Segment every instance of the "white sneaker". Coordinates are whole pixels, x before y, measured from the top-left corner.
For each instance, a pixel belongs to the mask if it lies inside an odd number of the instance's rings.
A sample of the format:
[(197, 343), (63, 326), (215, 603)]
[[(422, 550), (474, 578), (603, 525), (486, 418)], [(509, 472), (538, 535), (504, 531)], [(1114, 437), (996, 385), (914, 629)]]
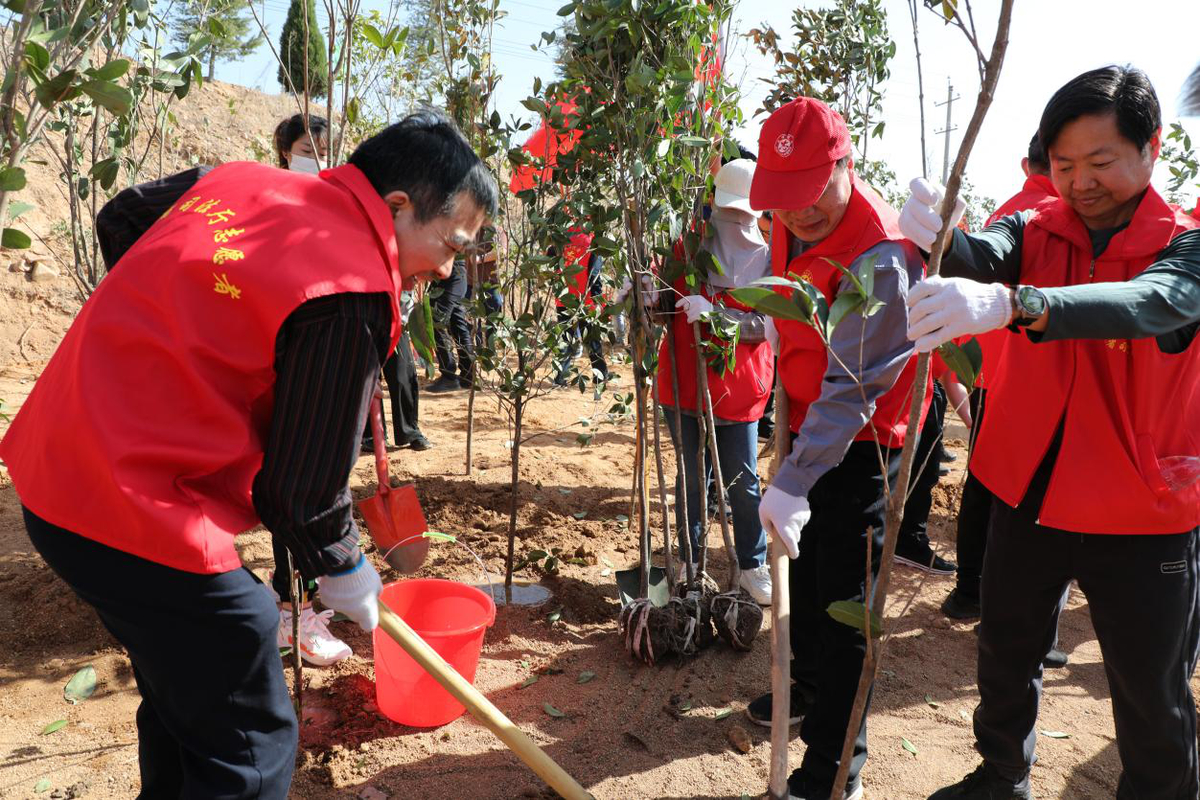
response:
[[(329, 619), (336, 613), (331, 609), (317, 613), (309, 606), (304, 606), (301, 611), (299, 627), (301, 658), (314, 666), (326, 666), (339, 662), (353, 654), (350, 647), (331, 633), (327, 627)], [(292, 635), (293, 613), (288, 609), (281, 608), (277, 642), (280, 648), (293, 646)]]
[(771, 606), (773, 590), (769, 565), (765, 564), (751, 569), (745, 569), (741, 571), (739, 585), (748, 592), (754, 601), (763, 606)]

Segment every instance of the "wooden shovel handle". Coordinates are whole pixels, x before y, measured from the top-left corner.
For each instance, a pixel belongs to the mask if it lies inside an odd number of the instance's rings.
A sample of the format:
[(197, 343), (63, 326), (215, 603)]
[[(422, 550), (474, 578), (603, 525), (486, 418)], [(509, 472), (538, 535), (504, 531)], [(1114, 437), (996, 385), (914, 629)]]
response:
[[(786, 549), (774, 531), (767, 531), (770, 538), (769, 557), (772, 585), (772, 602), (771, 609), (773, 640), (771, 671), (772, 698), (771, 761), (769, 776), (769, 797), (773, 800), (785, 800), (788, 796), (788, 757), (791, 679), (790, 674), (791, 645), (790, 630), (789, 565)], [(771, 476), (772, 480), (790, 451), (789, 404), (781, 376), (777, 376), (775, 418), (775, 450)]]
[(386, 495), (390, 490), (390, 484), (388, 462), (386, 455), (385, 435), (382, 416), (382, 393), (381, 389), (377, 383), (371, 402), (370, 413), (374, 453), (377, 473), (377, 494)]
[(385, 603), (379, 601), (379, 626), (430, 675), (471, 712), (473, 716), (487, 727), (531, 769), (566, 800), (592, 800), (592, 796), (569, 775), (480, 692), (451, 666), (396, 614)]

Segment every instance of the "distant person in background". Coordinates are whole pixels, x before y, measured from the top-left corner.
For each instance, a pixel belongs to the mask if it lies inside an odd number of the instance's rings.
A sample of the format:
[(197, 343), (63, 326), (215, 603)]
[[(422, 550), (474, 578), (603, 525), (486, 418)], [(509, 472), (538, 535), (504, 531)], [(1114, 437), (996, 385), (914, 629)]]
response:
[[(419, 387), (410, 334), (406, 326), (418, 301), (412, 291), (406, 291), (401, 294), (401, 320), (406, 327), (395, 350), (383, 366), (383, 376), (388, 388), (392, 418), (394, 442), (397, 447), (421, 451), (430, 449), (433, 445), (421, 431), (418, 424), (419, 410)], [(362, 448), (364, 452), (373, 452), (374, 448), (372, 424), (368, 418)]]
[(439, 292), (432, 300), (432, 306), (435, 330), (435, 355), (441, 374), (437, 380), (426, 386), (426, 392), (433, 394), (447, 393), (469, 388), (474, 376), (474, 352), (470, 328), (464, 304), (468, 291), (466, 253), (455, 259), (450, 276), (433, 284), (431, 288)]
[(564, 279), (571, 299), (567, 302), (556, 300), (558, 320), (564, 327), (564, 354), (557, 366), (553, 382), (559, 386), (567, 386), (570, 367), (575, 357), (582, 354), (582, 348), (587, 347), (593, 382), (601, 383), (610, 379), (603, 351), (603, 329), (585, 320), (572, 321), (582, 306), (593, 307), (598, 302), (603, 302), (602, 283), (603, 256), (590, 247), (594, 236), (575, 229), (566, 248)]
[(280, 167), (293, 172), (302, 172), (315, 175), (324, 167), (329, 167), (328, 156), (328, 122), (323, 116), (309, 115), (306, 126), (303, 114), (297, 114), (281, 121), (276, 127), (273, 137), (274, 147)]

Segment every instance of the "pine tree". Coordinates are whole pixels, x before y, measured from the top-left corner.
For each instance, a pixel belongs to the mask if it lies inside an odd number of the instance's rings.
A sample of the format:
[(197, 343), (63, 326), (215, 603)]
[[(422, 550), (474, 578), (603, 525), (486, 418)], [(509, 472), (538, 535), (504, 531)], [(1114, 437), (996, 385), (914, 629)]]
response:
[[(309, 97), (324, 97), (327, 93), (327, 60), (325, 40), (319, 29), (316, 11), (315, 0), (292, 0), (280, 37), (280, 57), (282, 62), (278, 75), (279, 82), (285, 91), (304, 92), (307, 84)], [(305, 57), (305, 38), (306, 16), (305, 5), (307, 5), (307, 65)], [(307, 66), (307, 82), (304, 77)]]
[(217, 61), (235, 60), (247, 57), (265, 40), (262, 35), (253, 33), (255, 26), (251, 18), (246, 14), (247, 8), (240, 0), (187, 0), (175, 15), (173, 40), (181, 47), (186, 47), (192, 37), (205, 34), (212, 36), (212, 44), (203, 51), (208, 63), (207, 80), (213, 79)]

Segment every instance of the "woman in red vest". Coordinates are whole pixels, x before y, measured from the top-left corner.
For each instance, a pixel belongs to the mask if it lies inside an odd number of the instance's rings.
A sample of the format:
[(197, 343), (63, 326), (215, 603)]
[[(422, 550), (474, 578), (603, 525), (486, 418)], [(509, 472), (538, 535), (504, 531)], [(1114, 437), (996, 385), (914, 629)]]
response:
[[(982, 580), (978, 675), (981, 700), (974, 717), (976, 747), (984, 762), (964, 781), (935, 793), (934, 798), (1031, 797), (1029, 771), (1034, 760), (1035, 722), (1042, 685), (1041, 659), (1055, 634), (1060, 597), (1071, 579), (1084, 591), (1104, 657), (1123, 772), (1115, 790), (1118, 798), (1196, 798), (1198, 794), (1196, 710), (1190, 687), (1200, 639), (1200, 380), (1200, 224), (1166, 203), (1149, 183), (1162, 141), (1159, 100), (1144, 72), (1114, 65), (1084, 73), (1057, 91), (1043, 112), (1038, 131), (1059, 197), (1000, 220), (975, 236), (955, 232), (942, 271), (913, 290), (910, 335), (923, 351), (956, 336), (1015, 326), (989, 390), (988, 406), (973, 458), (974, 474), (996, 496)], [(941, 198), (916, 181), (901, 226), (920, 247), (929, 247), (941, 223), (933, 208)]]
[[(676, 476), (676, 508), (686, 505), (693, 562), (698, 561), (707, 479), (711, 468), (706, 457), (701, 465), (698, 417), (697, 353), (692, 324), (711, 312), (738, 326), (735, 367), (731, 372), (707, 366), (720, 465), (730, 504), (736, 552), (741, 572), (741, 585), (758, 604), (770, 605), (772, 590), (766, 556), (766, 539), (758, 514), (760, 495), (757, 467), (757, 426), (774, 382), (773, 354), (766, 338), (765, 317), (737, 302), (728, 292), (770, 275), (769, 249), (757, 225), (758, 216), (748, 205), (755, 162), (739, 158), (722, 166), (716, 176), (712, 212), (700, 247), (713, 255), (722, 272), (709, 274), (693, 295), (682, 278), (674, 286), (678, 312), (667, 316), (667, 324), (674, 326), (674, 352), (664, 336), (658, 359), (658, 390), (674, 445), (684, 454), (688, 485)], [(672, 388), (672, 360), (679, 387), (678, 399)], [(707, 336), (707, 322), (700, 325), (702, 337)], [(681, 411), (678, 428), (673, 409)]]
[(279, 616), (273, 597), (240, 562), (233, 537), (262, 522), (318, 580), (322, 601), (369, 630), (377, 624), (380, 577), (360, 550), (348, 483), (381, 364), (398, 340), (400, 289), (445, 273), (498, 202), (495, 182), (452, 122), (433, 112), (408, 117), (360, 145), (346, 165), (311, 176), (251, 163), (226, 163), (196, 181), (123, 256), (82, 309), (0, 444), (0, 451), (22, 502), (29, 537), (48, 564), (98, 615), (128, 652), (142, 701), (137, 717), (143, 797), (286, 798), (294, 765), (297, 726), (275, 647)]

